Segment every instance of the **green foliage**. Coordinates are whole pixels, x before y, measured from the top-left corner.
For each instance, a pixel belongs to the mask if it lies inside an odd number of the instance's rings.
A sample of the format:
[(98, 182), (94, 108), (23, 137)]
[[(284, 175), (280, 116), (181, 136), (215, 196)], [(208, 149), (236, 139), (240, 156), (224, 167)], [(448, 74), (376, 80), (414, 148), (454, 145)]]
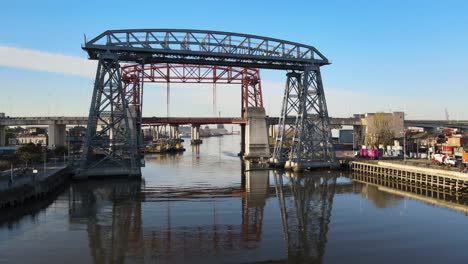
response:
[(5, 170), (10, 169), (10, 162), (6, 160), (0, 160), (0, 171), (1, 171)]
[(374, 114), (371, 121), (374, 128), (374, 131), (366, 136), (367, 140), (367, 145), (377, 147), (381, 144), (385, 146), (387, 145), (391, 145), (393, 140), (395, 136), (392, 127), (392, 120), (390, 115), (380, 112)]
[(69, 154), (68, 153), (68, 148), (65, 146), (56, 146), (54, 150), (54, 154), (57, 156), (61, 156)]
[(36, 145), (32, 143), (22, 144), (16, 151), (15, 154), (20, 161), (31, 162), (38, 161), (41, 159), (42, 149), (40, 145)]
[(6, 132), (5, 138), (5, 142), (8, 144), (10, 138), (15, 138), (15, 134), (11, 132)]
[(24, 132), (27, 129), (25, 129), (21, 127), (13, 127), (15, 128), (9, 127), (11, 128), (7, 128), (6, 131), (7, 133), (10, 132), (14, 134), (16, 134)]

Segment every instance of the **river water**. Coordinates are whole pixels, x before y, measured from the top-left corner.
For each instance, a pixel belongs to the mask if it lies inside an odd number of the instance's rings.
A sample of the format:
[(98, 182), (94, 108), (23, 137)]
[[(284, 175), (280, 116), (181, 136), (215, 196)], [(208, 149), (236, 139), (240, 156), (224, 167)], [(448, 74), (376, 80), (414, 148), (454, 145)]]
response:
[(147, 156), (142, 180), (115, 179), (73, 182), (54, 196), (33, 205), (10, 212), (0, 212), (0, 263), (346, 263), (468, 263), (468, 223), (468, 203), (464, 195), (454, 197), (438, 193), (398, 185), (362, 175), (323, 171), (295, 175), (265, 170), (249, 164), (243, 164), (237, 156), (240, 139), (237, 135), (215, 138), (206, 138), (198, 150), (185, 143), (187, 151), (179, 155), (163, 156), (157, 155)]

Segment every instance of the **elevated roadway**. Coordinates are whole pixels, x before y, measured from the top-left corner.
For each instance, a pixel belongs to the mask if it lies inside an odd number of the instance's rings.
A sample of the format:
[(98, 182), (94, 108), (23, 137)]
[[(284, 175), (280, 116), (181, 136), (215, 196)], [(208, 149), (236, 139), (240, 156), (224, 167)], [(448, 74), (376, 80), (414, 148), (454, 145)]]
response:
[(87, 125), (88, 117), (55, 117), (12, 117), (0, 118), (0, 126), (47, 126), (51, 124), (64, 125), (79, 125), (83, 126)]
[[(246, 120), (240, 117), (143, 117), (143, 125), (159, 124), (180, 125), (192, 124), (194, 125), (217, 124), (246, 124)], [(86, 126), (88, 118), (86, 117), (75, 117), (16, 117), (0, 118), (0, 126), (47, 126), (52, 124), (61, 125), (77, 125)], [(352, 118), (330, 118), (330, 125), (351, 126), (361, 125), (360, 119)], [(278, 124), (279, 120), (279, 117), (267, 117), (267, 124), (272, 125)], [(286, 123), (294, 123), (296, 119), (295, 117), (286, 119)]]
[(468, 130), (468, 121), (466, 120), (453, 121), (447, 120), (405, 120), (404, 122), (406, 127), (412, 127), (433, 128), (442, 128), (440, 127), (449, 128), (458, 128), (466, 130)]
[[(10, 117), (0, 118), (0, 126), (48, 126), (52, 124), (74, 126), (78, 125), (82, 126), (86, 126), (87, 124), (88, 117), (76, 116), (52, 116), (50, 117)], [(240, 117), (143, 117), (143, 125), (158, 124), (166, 124), (179, 125), (192, 124), (196, 125), (215, 124), (245, 124), (246, 120)], [(438, 127), (457, 128), (468, 129), (468, 120), (453, 121), (439, 120), (404, 120), (405, 127), (440, 128)], [(363, 124), (360, 118), (342, 118), (330, 117), (330, 124), (334, 126), (359, 126)], [(279, 123), (279, 117), (267, 117), (267, 125), (274, 125)], [(286, 123), (292, 123), (295, 121), (295, 117), (286, 119)]]

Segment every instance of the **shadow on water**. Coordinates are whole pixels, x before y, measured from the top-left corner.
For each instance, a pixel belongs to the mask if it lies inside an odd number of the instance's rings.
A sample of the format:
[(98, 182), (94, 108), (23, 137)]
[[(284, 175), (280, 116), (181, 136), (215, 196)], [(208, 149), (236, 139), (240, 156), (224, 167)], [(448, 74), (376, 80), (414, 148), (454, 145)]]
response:
[(46, 209), (57, 200), (60, 195), (65, 191), (68, 186), (64, 186), (60, 188), (49, 194), (39, 198), (32, 200), (28, 201), (24, 204), (20, 206), (16, 207), (7, 208), (0, 210), (0, 229), (5, 227), (12, 228), (16, 224), (29, 217), (29, 219), (33, 220)]

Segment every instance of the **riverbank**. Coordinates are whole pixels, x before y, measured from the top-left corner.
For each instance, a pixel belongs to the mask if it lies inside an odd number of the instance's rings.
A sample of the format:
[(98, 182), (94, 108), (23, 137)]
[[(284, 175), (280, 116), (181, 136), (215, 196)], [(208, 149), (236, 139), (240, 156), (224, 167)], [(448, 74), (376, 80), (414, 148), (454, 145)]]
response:
[(65, 184), (70, 178), (71, 172), (67, 165), (60, 166), (49, 168), (48, 170), (37, 173), (26, 173), (19, 175), (15, 175), (12, 180), (10, 177), (4, 177), (0, 178), (0, 210), (8, 208), (17, 207), (28, 203), (32, 203), (38, 200), (42, 200)]
[(349, 166), (354, 171), (383, 177), (390, 180), (400, 183), (404, 183), (413, 186), (424, 187), (430, 189), (446, 190), (450, 192), (462, 192), (468, 190), (468, 174), (450, 170), (446, 170), (438, 168), (417, 166), (400, 162), (380, 161), (350, 161)]

